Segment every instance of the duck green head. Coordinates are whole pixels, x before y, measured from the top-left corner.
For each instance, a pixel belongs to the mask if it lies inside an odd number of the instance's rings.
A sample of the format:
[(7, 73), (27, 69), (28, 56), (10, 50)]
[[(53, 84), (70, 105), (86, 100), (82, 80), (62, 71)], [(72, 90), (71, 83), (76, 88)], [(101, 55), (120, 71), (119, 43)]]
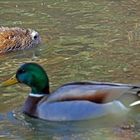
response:
[(24, 64), (17, 70), (16, 75), (15, 75), (8, 80), (2, 83), (2, 86), (8, 86), (18, 83), (23, 83), (29, 86), (30, 88), (31, 86), (31, 92), (35, 94), (44, 93), (49, 93), (49, 80), (47, 74), (43, 68), (39, 65), (35, 63), (26, 63)]

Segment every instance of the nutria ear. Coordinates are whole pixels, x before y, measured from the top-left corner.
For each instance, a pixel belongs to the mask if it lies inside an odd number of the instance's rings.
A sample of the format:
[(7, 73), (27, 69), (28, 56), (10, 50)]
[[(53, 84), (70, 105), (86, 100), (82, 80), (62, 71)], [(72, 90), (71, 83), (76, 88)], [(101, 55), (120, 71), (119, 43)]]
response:
[(28, 35), (30, 31), (28, 28), (25, 33), (25, 35)]

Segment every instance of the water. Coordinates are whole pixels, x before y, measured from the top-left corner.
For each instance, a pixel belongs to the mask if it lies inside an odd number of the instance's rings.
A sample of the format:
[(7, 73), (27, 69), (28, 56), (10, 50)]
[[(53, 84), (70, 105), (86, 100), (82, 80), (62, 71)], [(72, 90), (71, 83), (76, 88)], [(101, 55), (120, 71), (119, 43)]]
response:
[[(42, 43), (38, 49), (39, 51), (38, 58), (34, 60), (32, 58), (32, 52), (26, 51), (25, 55), (14, 53), (0, 57), (0, 82), (3, 81), (15, 73), (16, 70), (19, 65), (25, 62), (35, 61), (43, 66), (49, 75), (51, 88), (53, 90), (63, 83), (74, 81), (88, 80), (103, 81), (107, 81), (127, 83), (140, 83), (140, 64), (139, 66), (140, 58), (139, 56), (140, 52), (140, 2), (137, 0), (129, 0), (125, 1), (121, 0), (74, 0), (32, 0), (28, 1), (26, 0), (22, 1), (16, 0), (0, 0), (0, 26), (15, 26), (34, 29), (38, 31), (42, 38)], [(72, 140), (78, 140), (76, 139), (86, 140), (100, 139), (106, 140), (114, 139), (118, 140), (131, 139), (139, 139), (139, 120), (140, 122), (139, 116), (136, 120), (138, 125), (138, 128), (133, 130), (122, 130), (117, 127), (118, 124), (112, 123), (115, 119), (101, 118), (86, 122), (47, 122), (31, 118), (23, 115), (20, 111), (29, 91), (29, 88), (23, 85), (16, 85), (14, 86), (0, 89), (1, 93), (0, 100), (0, 139), (6, 140), (9, 139), (16, 139), (21, 140), (25, 139)]]

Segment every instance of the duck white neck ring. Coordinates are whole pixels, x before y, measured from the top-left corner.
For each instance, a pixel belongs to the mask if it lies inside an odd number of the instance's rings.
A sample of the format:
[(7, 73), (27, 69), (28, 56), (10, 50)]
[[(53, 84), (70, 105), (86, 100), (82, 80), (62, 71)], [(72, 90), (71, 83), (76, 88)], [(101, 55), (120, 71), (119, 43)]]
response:
[(41, 94), (29, 93), (29, 96), (34, 97), (43, 97), (48, 95), (45, 94)]

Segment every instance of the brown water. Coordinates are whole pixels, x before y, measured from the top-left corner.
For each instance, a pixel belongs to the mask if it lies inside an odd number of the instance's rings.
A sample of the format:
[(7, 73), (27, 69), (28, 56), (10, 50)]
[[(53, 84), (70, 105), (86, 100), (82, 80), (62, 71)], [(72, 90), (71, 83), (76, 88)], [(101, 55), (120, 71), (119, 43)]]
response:
[[(74, 81), (88, 80), (103, 81), (130, 83), (140, 83), (140, 21), (140, 1), (136, 0), (54, 0), (32, 0), (28, 1), (26, 0), (22, 1), (18, 0), (0, 0), (0, 26), (15, 26), (27, 28), (32, 28), (38, 31), (42, 38), (42, 43), (39, 48), (38, 59), (32, 60), (32, 52), (25, 51), (26, 55), (21, 53), (13, 53), (0, 57), (0, 82), (11, 76), (22, 63), (27, 62), (34, 61), (42, 65), (47, 71), (50, 78), (51, 86), (52, 90), (64, 83)], [(32, 119), (23, 115), (20, 110), (29, 91), (29, 87), (16, 85), (14, 86), (0, 89), (1, 94), (0, 97), (0, 139), (6, 140), (11, 139), (23, 140), (24, 139), (34, 139), (38, 140), (42, 139), (65, 140), (92, 140), (94, 139), (99, 140), (103, 139), (112, 140), (112, 139), (119, 140), (124, 140), (139, 139), (139, 123), (140, 119), (135, 120), (138, 126), (132, 130), (122, 130), (117, 127), (118, 124), (113, 124), (114, 119), (103, 118), (87, 122), (65, 122), (61, 123), (51, 122), (45, 122), (40, 120)]]

